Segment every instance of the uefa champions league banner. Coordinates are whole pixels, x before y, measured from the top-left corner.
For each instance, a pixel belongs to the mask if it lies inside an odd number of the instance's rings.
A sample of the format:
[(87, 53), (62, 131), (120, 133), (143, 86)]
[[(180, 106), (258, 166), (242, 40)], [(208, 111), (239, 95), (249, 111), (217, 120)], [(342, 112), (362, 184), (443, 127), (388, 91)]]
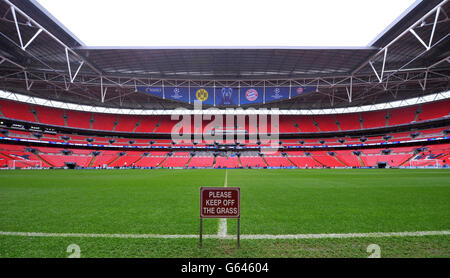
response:
[(188, 88), (184, 87), (165, 87), (164, 90), (164, 94), (166, 99), (170, 99), (179, 101), (188, 102), (189, 102), (189, 92)]
[(290, 87), (243, 87), (239, 88), (231, 87), (174, 87), (136, 87), (139, 92), (147, 93), (162, 98), (191, 103), (198, 101), (205, 105), (216, 106), (236, 106), (254, 104), (260, 104), (270, 102), (279, 101), (311, 93), (316, 90), (316, 86), (297, 87), (294, 86)]
[(288, 87), (266, 87), (265, 94), (265, 98), (266, 102), (277, 101), (289, 98), (290, 88)]

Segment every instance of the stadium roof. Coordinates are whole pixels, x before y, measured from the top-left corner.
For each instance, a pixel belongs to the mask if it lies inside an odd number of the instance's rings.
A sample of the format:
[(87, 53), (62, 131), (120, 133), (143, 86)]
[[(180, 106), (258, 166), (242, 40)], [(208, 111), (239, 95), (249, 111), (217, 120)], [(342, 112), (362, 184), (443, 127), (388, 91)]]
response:
[(378, 50), (370, 47), (354, 48), (282, 48), (278, 49), (264, 48), (218, 48), (214, 49), (208, 48), (187, 48), (183, 49), (167, 48), (127, 48), (105, 47), (80, 47), (75, 50), (105, 72), (112, 75), (145, 76), (149, 75), (155, 78), (202, 79), (228, 80), (237, 79), (277, 79), (333, 75), (341, 75), (352, 71)]
[(117, 107), (156, 109), (169, 109), (189, 105), (162, 99), (136, 92), (136, 84), (151, 86), (177, 85), (192, 82), (202, 85), (235, 86), (241, 83), (256, 85), (284, 84), (312, 85), (317, 86), (317, 93), (265, 105), (291, 109), (343, 107), (393, 101), (449, 90), (450, 55), (449, 24), (450, 5), (447, 0), (418, 1), (396, 20), (367, 47), (296, 47), (260, 48), (224, 47), (211, 48), (105, 47), (87, 47), (48, 12), (35, 1), (0, 0), (0, 36), (0, 85), (2, 89), (44, 98), (80, 103)]

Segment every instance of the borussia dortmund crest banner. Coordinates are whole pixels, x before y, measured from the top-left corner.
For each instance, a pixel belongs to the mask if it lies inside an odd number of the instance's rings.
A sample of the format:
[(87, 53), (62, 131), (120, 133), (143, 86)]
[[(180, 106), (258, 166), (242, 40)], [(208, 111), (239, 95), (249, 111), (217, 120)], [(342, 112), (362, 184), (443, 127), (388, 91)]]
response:
[(202, 87), (191, 87), (191, 102), (196, 101), (200, 101), (204, 105), (214, 105), (214, 88)]

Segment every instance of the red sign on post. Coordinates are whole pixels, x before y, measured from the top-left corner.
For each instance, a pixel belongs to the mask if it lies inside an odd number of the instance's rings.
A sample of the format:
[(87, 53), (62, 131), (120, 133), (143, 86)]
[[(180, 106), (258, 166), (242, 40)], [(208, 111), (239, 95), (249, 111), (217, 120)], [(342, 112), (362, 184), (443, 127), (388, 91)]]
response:
[(240, 218), (240, 188), (236, 187), (200, 187), (200, 218)]

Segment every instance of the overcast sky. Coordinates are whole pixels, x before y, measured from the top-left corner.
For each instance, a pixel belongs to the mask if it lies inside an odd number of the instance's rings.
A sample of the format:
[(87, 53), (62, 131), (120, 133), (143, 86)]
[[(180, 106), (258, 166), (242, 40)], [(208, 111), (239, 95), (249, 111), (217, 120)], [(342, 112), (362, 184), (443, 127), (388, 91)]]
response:
[(104, 0), (38, 0), (38, 2), (54, 16), (76, 36), (88, 46), (289, 46), (366, 46), (410, 6), (416, 1), (414, 0), (267, 0)]

